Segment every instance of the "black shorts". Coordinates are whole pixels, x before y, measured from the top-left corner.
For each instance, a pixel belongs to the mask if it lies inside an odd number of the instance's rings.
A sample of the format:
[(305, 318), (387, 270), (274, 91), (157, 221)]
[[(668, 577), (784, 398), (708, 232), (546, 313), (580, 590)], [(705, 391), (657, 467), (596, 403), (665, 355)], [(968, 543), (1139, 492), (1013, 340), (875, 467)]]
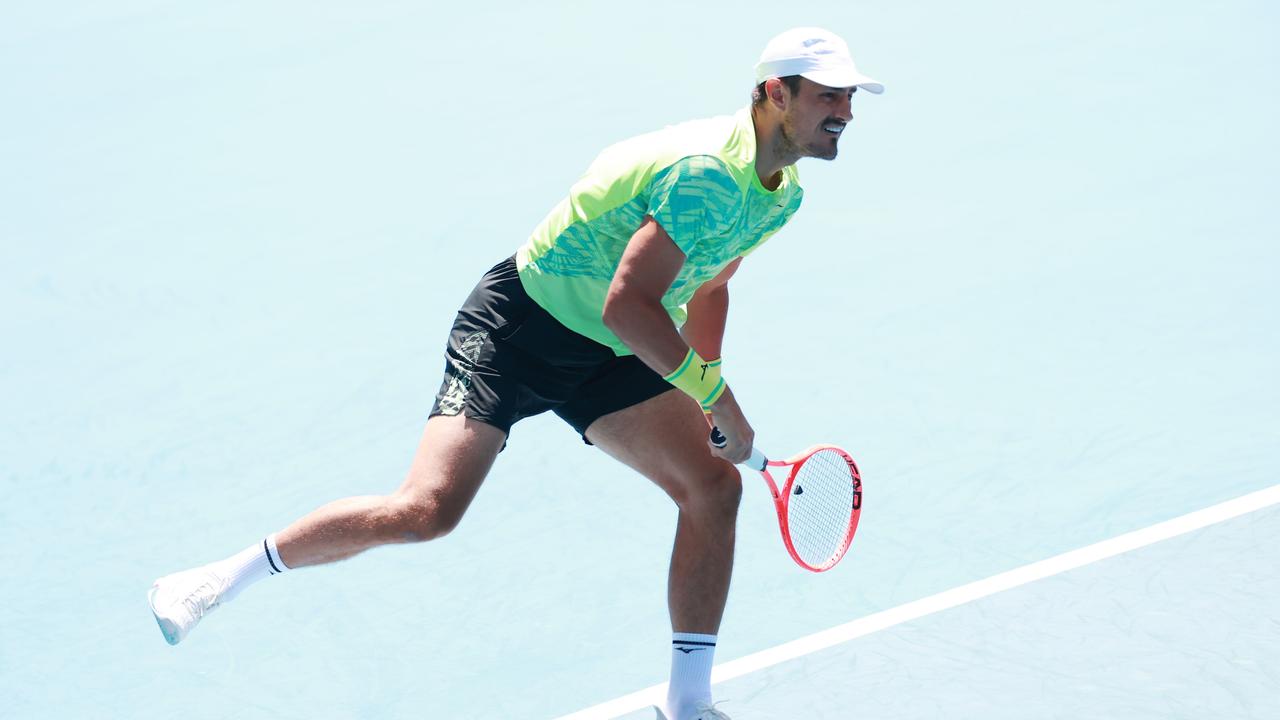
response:
[(463, 414), (509, 433), (514, 422), (551, 409), (585, 438), (585, 430), (599, 417), (632, 406), (674, 388), (634, 355), (616, 356), (613, 350), (565, 327), (526, 294), (517, 272), (514, 256), (497, 264), (483, 276), (458, 313), (447, 345), (445, 375), (430, 416)]

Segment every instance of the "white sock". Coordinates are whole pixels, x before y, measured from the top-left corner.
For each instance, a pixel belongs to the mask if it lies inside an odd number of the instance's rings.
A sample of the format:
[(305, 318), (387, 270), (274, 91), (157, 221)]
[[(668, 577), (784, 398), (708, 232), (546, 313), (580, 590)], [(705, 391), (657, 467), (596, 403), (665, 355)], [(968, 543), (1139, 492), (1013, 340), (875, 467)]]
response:
[(687, 720), (694, 717), (697, 708), (701, 705), (709, 706), (711, 702), (710, 678), (714, 657), (717, 635), (712, 635), (677, 632), (673, 634), (671, 675), (665, 709), (668, 720)]
[(260, 579), (283, 572), (289, 569), (281, 559), (275, 543), (275, 533), (251, 546), (237, 554), (215, 564), (214, 570), (226, 579), (227, 586), (220, 598), (222, 602), (228, 602), (234, 599), (247, 587)]

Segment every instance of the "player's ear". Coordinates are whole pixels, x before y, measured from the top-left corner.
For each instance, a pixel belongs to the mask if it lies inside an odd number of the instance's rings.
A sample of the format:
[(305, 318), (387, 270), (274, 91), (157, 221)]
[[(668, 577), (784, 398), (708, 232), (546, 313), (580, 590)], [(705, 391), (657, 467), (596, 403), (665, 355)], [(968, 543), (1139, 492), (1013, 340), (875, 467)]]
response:
[(765, 93), (771, 103), (779, 109), (785, 109), (787, 103), (789, 99), (789, 93), (784, 84), (778, 77), (771, 77), (765, 81)]

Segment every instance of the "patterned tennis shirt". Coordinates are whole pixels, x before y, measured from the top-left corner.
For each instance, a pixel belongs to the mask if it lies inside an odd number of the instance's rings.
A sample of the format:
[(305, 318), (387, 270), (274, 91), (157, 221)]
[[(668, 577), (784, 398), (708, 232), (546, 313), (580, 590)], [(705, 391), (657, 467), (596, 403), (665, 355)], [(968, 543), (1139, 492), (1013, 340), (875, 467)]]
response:
[(784, 226), (801, 204), (803, 194), (794, 164), (783, 169), (780, 186), (772, 192), (762, 185), (754, 168), (756, 149), (754, 128), (749, 107), (733, 115), (688, 122), (626, 140), (605, 149), (517, 252), (517, 265), (522, 283), (529, 296), (569, 329), (609, 347), (619, 356), (633, 354), (601, 321), (607, 291), (627, 244), (647, 214), (655, 218), (687, 258), (661, 303), (678, 327), (687, 317), (684, 307), (700, 286), (715, 277), (736, 258), (748, 254)]

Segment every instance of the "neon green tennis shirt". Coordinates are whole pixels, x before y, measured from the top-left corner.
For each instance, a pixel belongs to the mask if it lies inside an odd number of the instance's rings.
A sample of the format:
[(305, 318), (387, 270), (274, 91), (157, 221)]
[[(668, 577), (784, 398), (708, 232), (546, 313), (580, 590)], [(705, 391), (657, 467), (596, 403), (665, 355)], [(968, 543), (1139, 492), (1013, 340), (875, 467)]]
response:
[(633, 354), (601, 321), (607, 291), (627, 244), (646, 215), (652, 216), (686, 255), (685, 263), (661, 302), (677, 327), (686, 320), (685, 305), (701, 285), (715, 277), (733, 260), (752, 251), (783, 226), (799, 208), (803, 194), (794, 165), (784, 168), (778, 190), (764, 189), (755, 171), (756, 141), (750, 110), (745, 108), (734, 115), (688, 122), (626, 140), (605, 149), (517, 252), (517, 265), (523, 286), (531, 298), (569, 329), (612, 348), (617, 355)]

